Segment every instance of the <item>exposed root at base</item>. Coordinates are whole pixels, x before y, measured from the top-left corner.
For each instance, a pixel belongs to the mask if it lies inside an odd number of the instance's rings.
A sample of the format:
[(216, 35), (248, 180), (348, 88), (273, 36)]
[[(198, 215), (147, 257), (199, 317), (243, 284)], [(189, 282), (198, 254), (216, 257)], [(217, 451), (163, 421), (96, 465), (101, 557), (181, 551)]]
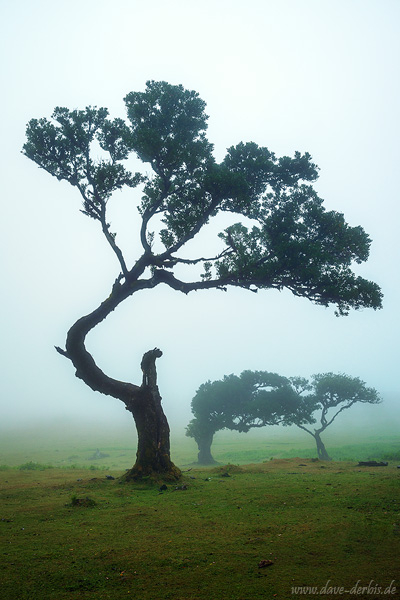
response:
[(120, 482), (128, 483), (132, 482), (143, 483), (148, 483), (151, 485), (159, 485), (164, 482), (174, 482), (179, 480), (182, 476), (182, 472), (173, 464), (169, 470), (160, 472), (153, 470), (142, 469), (135, 466), (124, 474), (120, 479)]

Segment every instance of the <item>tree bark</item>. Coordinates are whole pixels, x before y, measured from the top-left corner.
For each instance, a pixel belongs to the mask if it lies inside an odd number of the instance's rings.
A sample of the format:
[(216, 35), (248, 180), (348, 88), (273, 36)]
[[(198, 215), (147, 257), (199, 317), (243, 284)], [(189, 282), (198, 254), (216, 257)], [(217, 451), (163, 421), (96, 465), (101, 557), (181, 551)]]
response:
[(328, 454), (324, 444), (320, 436), (320, 433), (316, 431), (313, 435), (315, 439), (317, 447), (318, 457), (321, 460), (330, 461), (332, 460), (330, 456)]
[(198, 464), (204, 465), (215, 464), (216, 462), (211, 453), (211, 447), (213, 440), (214, 432), (211, 432), (200, 437), (196, 439), (196, 444), (197, 442), (199, 452), (198, 453)]
[(161, 404), (162, 399), (157, 384), (155, 361), (163, 353), (156, 348), (144, 354), (141, 365), (143, 373), (143, 382), (134, 402), (128, 403), (126, 407), (133, 415), (138, 433), (138, 443), (136, 463), (131, 470), (122, 478), (127, 481), (140, 479), (144, 477), (160, 477), (165, 480), (176, 480), (181, 476), (181, 472), (172, 462), (170, 458), (170, 429)]
[(92, 389), (121, 400), (132, 414), (136, 425), (138, 436), (138, 445), (136, 462), (132, 469), (124, 476), (125, 481), (151, 477), (158, 479), (179, 479), (181, 472), (171, 461), (170, 454), (169, 426), (161, 405), (161, 398), (157, 384), (155, 360), (163, 354), (160, 350), (154, 349), (144, 354), (142, 362), (143, 380), (140, 386), (110, 378), (99, 368), (85, 346), (86, 334), (103, 320), (125, 299), (136, 291), (155, 285), (151, 280), (133, 283), (115, 284), (109, 298), (90, 314), (80, 318), (68, 331), (65, 351), (57, 347), (58, 352), (71, 360), (76, 369), (76, 376), (81, 379)]

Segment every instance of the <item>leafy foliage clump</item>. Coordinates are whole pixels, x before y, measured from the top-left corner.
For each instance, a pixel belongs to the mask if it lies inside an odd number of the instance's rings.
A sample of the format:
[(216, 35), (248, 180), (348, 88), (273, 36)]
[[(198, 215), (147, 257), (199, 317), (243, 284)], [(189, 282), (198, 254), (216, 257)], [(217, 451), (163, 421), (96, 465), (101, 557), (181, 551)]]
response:
[[(221, 163), (214, 160), (213, 145), (206, 137), (207, 124), (206, 105), (196, 92), (162, 81), (147, 81), (145, 92), (130, 92), (125, 98), (128, 120), (110, 119), (107, 108), (88, 107), (83, 110), (55, 109), (51, 119), (32, 119), (27, 125), (27, 140), (23, 148), (24, 154), (59, 180), (65, 180), (78, 189), (83, 201), (82, 212), (100, 223), (103, 233), (118, 258), (123, 276), (133, 282), (143, 271), (143, 266), (153, 267), (154, 285), (162, 281), (183, 292), (203, 288), (237, 286), (249, 289), (288, 288), (294, 295), (306, 297), (323, 306), (336, 305), (339, 314), (345, 314), (352, 308), (381, 307), (382, 295), (377, 285), (355, 275), (351, 270), (352, 264), (367, 261), (371, 240), (362, 228), (349, 226), (340, 212), (326, 210), (312, 185), (318, 177), (318, 168), (308, 153), (295, 152), (293, 157), (278, 157), (266, 147), (250, 142), (242, 142), (230, 147)], [(140, 185), (143, 192), (138, 208), (142, 221), (140, 235), (144, 256), (130, 269), (117, 242), (107, 217), (107, 205), (114, 192), (124, 187), (135, 188)], [(218, 233), (222, 244), (219, 252), (212, 257), (185, 258), (180, 252), (218, 212), (238, 215), (239, 221)], [(203, 264), (203, 278), (189, 283), (176, 279), (169, 270), (180, 264), (193, 265)], [(129, 172), (126, 159), (133, 154), (152, 169), (150, 173)], [(100, 146), (102, 157), (97, 159), (94, 148)], [(251, 227), (241, 221), (241, 217), (253, 221)]]

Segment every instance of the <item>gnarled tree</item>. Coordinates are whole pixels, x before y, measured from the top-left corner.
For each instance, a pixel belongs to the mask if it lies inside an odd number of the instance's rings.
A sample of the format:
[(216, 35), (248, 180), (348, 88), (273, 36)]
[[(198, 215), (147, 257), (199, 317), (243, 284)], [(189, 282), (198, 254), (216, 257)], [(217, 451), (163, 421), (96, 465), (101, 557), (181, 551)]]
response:
[[(93, 389), (120, 399), (133, 414), (138, 431), (139, 445), (136, 463), (129, 475), (134, 478), (154, 473), (178, 478), (179, 472), (170, 460), (168, 426), (161, 407), (159, 392), (154, 379), (157, 351), (150, 355), (151, 372), (140, 386), (115, 380), (101, 371), (84, 345), (86, 336), (122, 302), (135, 293), (164, 284), (186, 294), (194, 290), (236, 286), (251, 290), (274, 288), (280, 290), (285, 288), (320, 305), (336, 305), (338, 312), (345, 315), (350, 308), (381, 307), (381, 292), (377, 285), (355, 275), (351, 269), (353, 262), (359, 263), (368, 259), (370, 239), (361, 227), (349, 227), (340, 213), (325, 210), (320, 199), (310, 184), (317, 179), (317, 167), (312, 163), (310, 155), (296, 152), (293, 158), (278, 158), (266, 148), (253, 143), (241, 143), (228, 149), (226, 157), (218, 164), (212, 155), (213, 148), (206, 138), (207, 119), (205, 105), (196, 92), (163, 82), (149, 81), (144, 92), (133, 92), (126, 95), (127, 121), (109, 118), (107, 109), (89, 107), (83, 110), (55, 109), (51, 119), (33, 119), (28, 123), (23, 153), (57, 179), (67, 181), (79, 191), (83, 201), (82, 213), (97, 221), (118, 262), (119, 270), (109, 295), (93, 312), (80, 318), (68, 331), (65, 350), (58, 350), (73, 363), (77, 376)], [(108, 204), (114, 192), (124, 187), (133, 189), (142, 186), (139, 205), (141, 254), (133, 264), (128, 264), (122, 248), (118, 245), (107, 214)], [(253, 223), (251, 228), (239, 222), (220, 232), (221, 250), (209, 258), (205, 248), (203, 256), (193, 259), (184, 254), (186, 245), (219, 212), (234, 213)], [(131, 173), (126, 162), (131, 153), (151, 168), (151, 174)], [(182, 265), (194, 268), (194, 277), (190, 282), (178, 277), (175, 268)], [(202, 263), (203, 275), (196, 275)], [(101, 146), (102, 158), (97, 158)]]
[[(318, 457), (322, 460), (330, 461), (331, 459), (321, 438), (321, 434), (331, 425), (341, 412), (350, 408), (356, 403), (371, 404), (378, 404), (382, 401), (376, 389), (367, 387), (365, 383), (357, 377), (353, 377), (344, 374), (325, 373), (312, 375), (310, 383), (305, 379), (297, 377), (291, 379), (291, 383), (298, 394), (304, 411), (308, 412), (314, 416), (313, 421), (319, 420), (320, 425), (312, 429), (305, 423), (296, 418), (291, 422), (313, 437), (316, 443)], [(309, 393), (303, 396), (305, 392)]]
[(197, 391), (191, 404), (194, 417), (188, 425), (186, 431), (186, 436), (194, 438), (198, 446), (198, 464), (211, 464), (215, 462), (211, 452), (211, 446), (216, 432), (225, 429), (248, 433), (251, 428), (260, 428), (269, 425), (277, 425), (281, 423), (290, 424), (294, 422), (308, 424), (313, 421), (311, 414), (307, 410), (307, 406), (301, 401), (291, 385), (290, 380), (275, 373), (264, 371), (242, 371), (240, 377), (232, 374), (219, 380), (202, 384)]

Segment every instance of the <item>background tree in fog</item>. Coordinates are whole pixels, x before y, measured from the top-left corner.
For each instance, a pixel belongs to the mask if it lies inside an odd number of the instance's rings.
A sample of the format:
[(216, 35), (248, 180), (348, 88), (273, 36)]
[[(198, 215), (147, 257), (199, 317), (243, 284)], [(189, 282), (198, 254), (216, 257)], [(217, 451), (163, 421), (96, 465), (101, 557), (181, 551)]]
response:
[[(314, 415), (314, 421), (319, 421), (320, 426), (312, 429), (296, 418), (293, 423), (313, 437), (316, 443), (318, 456), (321, 460), (331, 460), (329, 455), (321, 438), (321, 434), (331, 425), (340, 413), (357, 403), (372, 404), (378, 404), (382, 401), (377, 391), (373, 388), (367, 387), (365, 383), (358, 378), (342, 374), (325, 373), (312, 375), (310, 383), (305, 379), (298, 377), (290, 379), (303, 405), (303, 410)], [(309, 391), (307, 395), (302, 394)]]
[[(274, 373), (262, 371), (244, 371), (239, 377), (233, 374), (213, 382), (207, 382), (201, 385), (192, 401), (192, 410), (194, 417), (187, 427), (186, 435), (195, 439), (199, 449), (198, 462), (202, 464), (211, 464), (215, 461), (211, 453), (211, 446), (214, 434), (219, 430), (226, 429), (247, 432), (252, 428), (281, 424), (285, 426), (295, 425), (310, 434), (316, 442), (318, 457), (322, 460), (331, 460), (320, 435), (336, 418), (343, 411), (358, 403), (378, 404), (382, 401), (377, 391), (373, 388), (368, 388), (360, 379), (342, 374), (328, 373), (313, 375), (310, 381), (301, 377), (286, 378)], [(311, 429), (310, 425), (319, 421), (320, 426)]]
[(194, 438), (198, 446), (198, 463), (203, 464), (211, 464), (215, 462), (211, 452), (211, 447), (214, 435), (218, 430), (227, 429), (242, 432), (247, 432), (251, 429), (282, 423), (291, 424), (295, 421), (299, 423), (312, 423), (312, 415), (306, 412), (309, 407), (301, 401), (291, 385), (288, 379), (277, 374), (264, 371), (246, 371), (242, 372), (240, 376), (232, 375), (226, 376), (221, 380), (205, 383), (200, 386), (192, 400), (191, 406), (194, 417), (187, 427), (186, 435)]
[[(109, 118), (107, 109), (92, 107), (79, 110), (57, 107), (50, 118), (32, 119), (27, 126), (24, 154), (57, 179), (69, 182), (81, 194), (83, 214), (97, 222), (116, 258), (118, 269), (107, 298), (93, 311), (77, 320), (68, 331), (65, 348), (57, 350), (73, 363), (78, 377), (94, 390), (120, 399), (133, 415), (138, 432), (137, 460), (126, 478), (137, 478), (155, 473), (176, 479), (181, 474), (170, 460), (169, 427), (162, 408), (156, 377), (156, 360), (163, 354), (157, 348), (146, 353), (142, 359), (143, 382), (134, 384), (117, 380), (102, 372), (85, 346), (86, 335), (123, 302), (135, 293), (164, 284), (182, 293), (215, 288), (223, 290), (235, 286), (250, 290), (288, 288), (292, 293), (323, 306), (336, 305), (338, 315), (362, 307), (380, 308), (382, 296), (378, 285), (353, 274), (352, 264), (367, 261), (371, 240), (361, 227), (349, 227), (341, 213), (326, 210), (311, 184), (317, 179), (317, 168), (308, 153), (279, 158), (266, 148), (251, 142), (230, 147), (220, 164), (213, 157), (213, 147), (206, 137), (207, 118), (204, 103), (195, 92), (164, 82), (148, 81), (144, 92), (131, 92), (125, 97), (127, 120)], [(129, 252), (121, 248), (107, 214), (108, 206), (116, 191), (125, 187), (130, 188), (139, 208), (141, 254), (130, 264), (127, 259)], [(219, 213), (237, 214), (238, 221), (219, 233), (220, 251), (210, 256), (207, 247), (195, 259), (186, 253), (186, 245)], [(142, 171), (132, 173), (128, 159), (132, 154), (146, 165)], [(184, 267), (193, 274), (187, 277), (181, 274)], [(153, 308), (145, 317), (151, 320)]]

